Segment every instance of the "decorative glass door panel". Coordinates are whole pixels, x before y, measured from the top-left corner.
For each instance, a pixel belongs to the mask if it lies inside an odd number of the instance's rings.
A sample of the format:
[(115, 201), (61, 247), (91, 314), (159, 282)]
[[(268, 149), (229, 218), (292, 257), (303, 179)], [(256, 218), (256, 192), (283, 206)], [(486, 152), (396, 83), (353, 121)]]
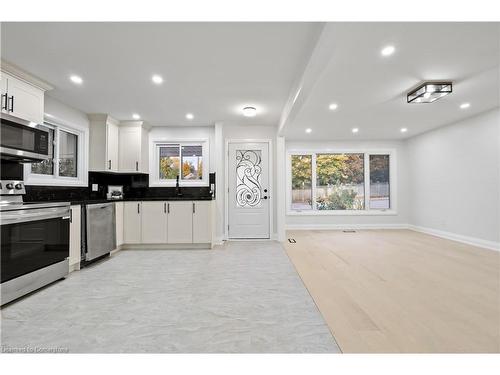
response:
[(261, 150), (236, 150), (236, 204), (240, 207), (244, 207), (248, 208), (255, 207), (260, 207), (262, 199), (262, 187), (261, 183), (262, 167)]

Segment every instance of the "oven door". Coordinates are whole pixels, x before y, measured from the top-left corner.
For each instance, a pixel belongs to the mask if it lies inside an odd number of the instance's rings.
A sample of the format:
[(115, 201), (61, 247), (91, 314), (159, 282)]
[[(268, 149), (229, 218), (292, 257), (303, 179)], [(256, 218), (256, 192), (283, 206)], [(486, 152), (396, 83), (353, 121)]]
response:
[(1, 279), (2, 283), (23, 275), (62, 261), (69, 257), (69, 207), (53, 207), (49, 208), (26, 209), (0, 212), (1, 232)]
[(49, 132), (45, 130), (39, 125), (22, 120), (9, 115), (1, 114), (0, 141), (0, 152), (3, 159), (24, 162), (37, 162), (51, 157), (49, 147)]

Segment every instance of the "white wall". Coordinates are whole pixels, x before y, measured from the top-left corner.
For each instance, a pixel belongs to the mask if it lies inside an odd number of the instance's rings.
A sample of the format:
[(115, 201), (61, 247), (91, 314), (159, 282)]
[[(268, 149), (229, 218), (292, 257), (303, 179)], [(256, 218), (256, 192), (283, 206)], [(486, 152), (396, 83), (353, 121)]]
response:
[(412, 225), (484, 240), (496, 242), (500, 241), (500, 223), (499, 219), (500, 203), (500, 110), (496, 109), (477, 116), (421, 135), (407, 140), (410, 177), (410, 192), (411, 200), (409, 221)]
[[(393, 215), (369, 213), (371, 214), (362, 213), (358, 215), (340, 215), (336, 213), (335, 215), (294, 215), (286, 214), (285, 227), (289, 229), (298, 228), (314, 228), (359, 227), (397, 227), (407, 225), (409, 216), (408, 191), (409, 184), (408, 181), (408, 161), (405, 143), (397, 141), (363, 142), (365, 141), (353, 142), (336, 141), (328, 142), (307, 142), (287, 141), (285, 145), (286, 152), (300, 150), (315, 151), (336, 150), (358, 150), (362, 151), (391, 150), (395, 150), (396, 162), (396, 173), (395, 177), (396, 183), (396, 211)], [(289, 190), (289, 186), (287, 181), (287, 190)]]
[(89, 119), (85, 113), (77, 109), (71, 107), (51, 97), (46, 94), (44, 101), (44, 114), (45, 120), (49, 122), (54, 122), (58, 124), (67, 126), (71, 127), (75, 127), (83, 129), (89, 129)]

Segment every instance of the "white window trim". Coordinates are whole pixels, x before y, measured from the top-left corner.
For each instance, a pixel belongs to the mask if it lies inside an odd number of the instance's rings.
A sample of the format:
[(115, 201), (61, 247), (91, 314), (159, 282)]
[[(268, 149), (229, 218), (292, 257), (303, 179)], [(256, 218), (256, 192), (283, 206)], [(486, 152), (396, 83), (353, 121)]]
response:
[[(44, 175), (31, 173), (31, 164), (24, 164), (24, 177), (25, 185), (46, 186), (63, 186), (84, 187), (88, 187), (88, 165), (87, 161), (88, 129), (83, 129), (79, 127), (73, 127), (60, 124), (55, 122), (45, 121), (43, 125), (50, 128), (55, 129), (54, 136), (55, 145), (53, 159), (54, 175)], [(59, 161), (59, 149), (58, 145), (59, 131), (60, 130), (77, 135), (78, 139), (77, 148), (77, 177), (67, 177), (58, 175)]]
[(186, 145), (201, 145), (202, 147), (203, 168), (201, 180), (187, 180), (179, 179), (179, 186), (184, 187), (209, 187), (209, 167), (210, 163), (209, 156), (209, 138), (187, 139), (172, 139), (162, 138), (160, 139), (153, 139), (150, 143), (150, 169), (149, 187), (172, 187), (176, 186), (176, 180), (160, 180), (159, 175), (159, 154), (157, 151), (158, 146), (164, 144), (180, 144), (181, 146)]
[[(289, 149), (286, 154), (286, 215), (295, 216), (393, 216), (398, 214), (397, 209), (397, 158), (396, 149)], [(314, 209), (306, 210), (295, 210), (291, 209), (292, 191), (291, 178), (291, 159), (292, 155), (312, 155), (312, 179), (316, 182), (316, 154), (323, 154), (321, 153), (330, 154), (355, 153), (364, 153), (365, 210), (318, 210)], [(391, 209), (369, 209), (370, 194), (369, 183), (369, 155), (389, 155), (389, 167), (390, 201)], [(315, 205), (316, 188), (316, 184), (313, 182), (312, 187), (313, 205)]]

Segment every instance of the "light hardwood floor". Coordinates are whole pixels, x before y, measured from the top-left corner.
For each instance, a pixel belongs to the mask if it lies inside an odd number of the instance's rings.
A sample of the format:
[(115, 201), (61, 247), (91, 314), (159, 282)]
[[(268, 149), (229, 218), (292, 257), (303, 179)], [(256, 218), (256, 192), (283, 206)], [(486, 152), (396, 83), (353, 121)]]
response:
[(295, 238), (296, 244), (286, 242), (285, 247), (300, 276), (316, 303), (343, 352), (500, 352), (500, 253), (408, 230), (364, 230), (353, 233), (345, 233), (341, 231), (288, 231), (287, 238)]

